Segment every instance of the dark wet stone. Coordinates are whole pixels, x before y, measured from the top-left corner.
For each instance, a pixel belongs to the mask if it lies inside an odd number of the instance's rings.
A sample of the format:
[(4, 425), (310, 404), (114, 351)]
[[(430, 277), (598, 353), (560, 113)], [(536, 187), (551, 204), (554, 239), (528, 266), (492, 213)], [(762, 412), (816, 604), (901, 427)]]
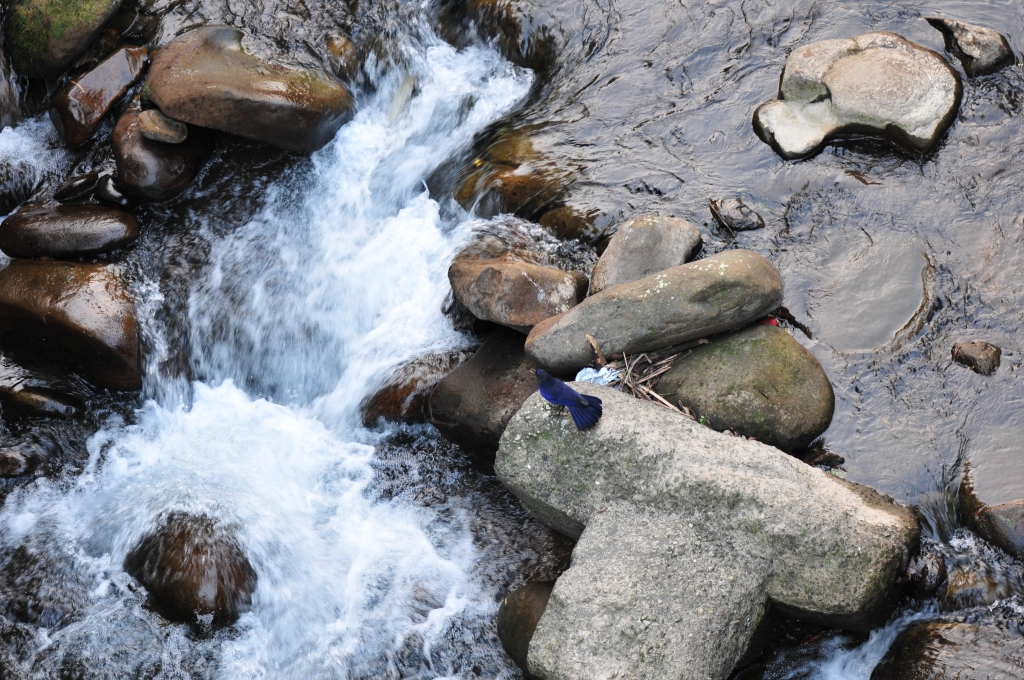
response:
[(138, 336), (133, 303), (115, 270), (107, 265), (31, 260), (15, 260), (0, 272), (0, 333), (5, 341), (16, 343), (39, 355), (71, 368), (87, 380), (100, 387), (123, 390), (140, 389), (142, 378)]
[(213, 147), (212, 133), (198, 128), (192, 128), (185, 143), (171, 145), (144, 139), (139, 128), (139, 110), (135, 109), (124, 113), (114, 128), (111, 138), (117, 169), (118, 186), (125, 194), (138, 199), (156, 202), (166, 201), (178, 195), (190, 185), (211, 155)]
[(516, 331), (503, 329), (489, 336), (473, 358), (458, 367), (435, 387), (429, 401), (431, 421), (443, 436), (466, 450), (491, 461), (507, 423), (531, 394), (537, 390), (535, 373), (536, 366), (526, 358), (523, 348), (524, 336)]
[(734, 199), (710, 200), (709, 205), (712, 215), (720, 226), (732, 232), (755, 230), (764, 228), (765, 222), (759, 214), (748, 207), (741, 199), (733, 198)]
[(868, 134), (884, 138), (912, 152), (927, 153), (936, 146), (954, 119), (959, 108), (962, 92), (959, 75), (940, 55), (892, 33), (872, 32), (849, 39), (826, 40), (794, 48), (787, 60), (781, 79), (778, 98), (759, 106), (754, 115), (755, 132), (788, 160), (813, 155), (831, 140), (849, 134)]
[(257, 580), (257, 575), (231, 530), (219, 525), (212, 518), (181, 513), (172, 513), (162, 518), (156, 529), (141, 539), (125, 558), (124, 569), (146, 587), (156, 608), (168, 619), (215, 628), (232, 625), (241, 613), (249, 608)]
[(48, 417), (67, 418), (74, 417), (84, 409), (84, 405), (81, 400), (76, 397), (58, 392), (49, 388), (17, 385), (13, 387), (0, 387), (0, 404), (3, 408), (4, 416), (15, 415)]
[(71, 558), (58, 552), (52, 546), (21, 544), (9, 553), (0, 570), (0, 610), (6, 616), (18, 622), (52, 628), (67, 622), (80, 609), (88, 603), (88, 588)]
[(871, 680), (1014, 680), (1024, 676), (1024, 636), (1012, 627), (994, 624), (975, 625), (967, 623), (943, 622), (929, 622), (916, 625), (901, 633), (892, 644), (886, 655), (872, 673)]
[(539, 621), (546, 607), (555, 583), (553, 582), (527, 584), (507, 595), (498, 609), (496, 625), (498, 636), (505, 650), (528, 679), (536, 678), (528, 672), (527, 661), (528, 648)]
[(71, 178), (59, 186), (54, 194), (54, 199), (63, 204), (73, 204), (87, 201), (93, 194), (99, 180), (99, 173), (94, 171), (85, 174), (76, 176)]
[(353, 98), (341, 83), (328, 74), (269, 63), (245, 51), (241, 43), (243, 32), (228, 26), (207, 26), (186, 33), (164, 46), (154, 58), (146, 86), (148, 97), (167, 115), (190, 124), (220, 130), (295, 151), (314, 151), (330, 141), (341, 126), (352, 117)]
[(631, 219), (620, 225), (594, 268), (591, 279), (590, 294), (596, 294), (609, 287), (638, 280), (659, 272), (689, 262), (703, 246), (699, 228), (685, 220), (673, 217), (643, 216)]
[(384, 385), (361, 405), (363, 425), (369, 428), (376, 426), (380, 417), (390, 422), (415, 423), (427, 422), (429, 418), (428, 407), (429, 396), (435, 385), (454, 370), (457, 366), (471, 358), (473, 353), (468, 351), (431, 353), (417, 358), (397, 368)]
[(569, 206), (562, 206), (547, 211), (539, 218), (538, 223), (548, 228), (558, 237), (562, 239), (576, 239), (591, 236), (594, 229), (593, 218), (583, 214), (576, 209)]
[(148, 140), (170, 144), (180, 144), (188, 138), (188, 128), (186, 124), (171, 118), (167, 116), (157, 109), (150, 109), (140, 112), (138, 120), (140, 133)]
[(931, 25), (943, 33), (947, 49), (959, 59), (968, 76), (977, 77), (993, 73), (1014, 62), (1014, 55), (1006, 37), (992, 29), (950, 19), (936, 18), (925, 18)]
[(939, 606), (942, 611), (950, 612), (968, 608), (989, 606), (1001, 600), (1017, 595), (1024, 595), (1019, 579), (1001, 564), (975, 559), (964, 559), (947, 566), (947, 576), (944, 584), (939, 593)]
[(53, 78), (70, 68), (98, 37), (106, 23), (112, 19), (121, 5), (121, 0), (13, 0), (8, 11), (6, 30), (6, 48), (15, 72), (33, 78)]
[(105, 204), (114, 207), (127, 207), (130, 202), (128, 198), (122, 192), (117, 184), (116, 180), (112, 174), (105, 174), (100, 177), (95, 190), (95, 198)]
[(954, 343), (952, 350), (952, 360), (982, 375), (990, 376), (999, 368), (1001, 356), (1001, 349), (986, 342), (978, 341), (964, 343)]
[(118, 50), (98, 64), (94, 69), (65, 85), (51, 100), (49, 114), (54, 126), (70, 146), (77, 146), (87, 141), (116, 102), (123, 97), (130, 87), (140, 80), (148, 61), (148, 49), (140, 47), (129, 47)]
[(808, 446), (828, 428), (834, 411), (834, 394), (827, 376), (816, 358), (785, 330), (764, 324), (758, 324), (693, 349), (692, 354), (678, 359), (670, 370), (661, 377), (656, 388), (659, 394), (672, 402), (689, 408), (716, 430), (729, 430), (785, 450), (795, 451)]
[(947, 569), (945, 563), (941, 557), (929, 554), (916, 557), (910, 562), (907, 572), (907, 579), (915, 596), (919, 598), (930, 597), (936, 593), (947, 577)]
[(6, 255), (16, 258), (37, 258), (41, 257), (66, 258), (101, 254), (125, 247), (139, 237), (139, 223), (133, 215), (122, 210), (91, 204), (51, 207), (30, 207), (20, 210), (0, 223), (0, 248)]
[(581, 301), (586, 295), (588, 280), (583, 274), (538, 265), (508, 257), (488, 259), (457, 258), (449, 268), (448, 275), (455, 298), (480, 319), (497, 323), (526, 333), (536, 324), (550, 317), (563, 313)]
[(338, 34), (333, 34), (327, 38), (327, 48), (329, 53), (328, 62), (334, 75), (343, 80), (352, 79), (357, 73), (360, 65), (358, 51), (352, 40), (345, 36)]

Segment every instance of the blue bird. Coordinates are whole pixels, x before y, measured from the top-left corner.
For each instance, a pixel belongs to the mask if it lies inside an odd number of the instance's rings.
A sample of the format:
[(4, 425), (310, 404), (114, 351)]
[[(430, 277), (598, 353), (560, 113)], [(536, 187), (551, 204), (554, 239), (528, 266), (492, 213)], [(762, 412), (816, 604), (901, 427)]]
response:
[(603, 412), (601, 399), (593, 396), (580, 394), (571, 388), (564, 382), (552, 376), (542, 369), (538, 369), (536, 373), (540, 393), (545, 400), (556, 405), (567, 407), (578, 430), (588, 429), (596, 425)]

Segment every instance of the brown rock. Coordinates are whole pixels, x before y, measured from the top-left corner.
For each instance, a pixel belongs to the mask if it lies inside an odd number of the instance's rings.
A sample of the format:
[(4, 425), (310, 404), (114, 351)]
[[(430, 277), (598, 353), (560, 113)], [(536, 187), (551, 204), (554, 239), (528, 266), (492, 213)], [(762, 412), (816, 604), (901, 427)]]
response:
[(243, 32), (230, 26), (206, 26), (181, 35), (161, 49), (154, 59), (146, 85), (149, 98), (167, 115), (190, 124), (215, 129), (268, 143), (289, 150), (308, 152), (321, 148), (352, 115), (353, 99), (345, 87), (333, 77), (325, 73), (268, 63), (244, 50), (241, 43)]
[(386, 384), (361, 405), (363, 425), (368, 428), (374, 427), (380, 418), (393, 422), (415, 424), (429, 421), (428, 404), (429, 396), (434, 387), (456, 367), (470, 358), (473, 353), (466, 351), (432, 353), (417, 358), (399, 367), (389, 378)]
[(631, 219), (620, 225), (594, 268), (591, 280), (590, 293), (595, 294), (611, 286), (635, 281), (690, 261), (703, 246), (699, 228), (685, 220), (671, 217), (643, 216)]
[(125, 211), (91, 204), (51, 207), (29, 207), (18, 211), (0, 223), (0, 250), (12, 258), (37, 258), (41, 257), (64, 258), (94, 255), (105, 253), (121, 248), (135, 241), (139, 235), (139, 223), (133, 215)]
[(528, 672), (527, 660), (529, 645), (541, 617), (546, 607), (554, 586), (554, 582), (530, 583), (508, 594), (499, 606), (496, 623), (498, 636), (505, 650), (528, 679), (536, 678)]
[(92, 70), (76, 80), (72, 80), (52, 98), (49, 114), (55, 127), (69, 145), (78, 146), (90, 138), (102, 120), (118, 100), (140, 79), (148, 61), (148, 49), (139, 47), (130, 47), (118, 50), (101, 62)]
[(594, 228), (593, 220), (591, 216), (583, 214), (575, 208), (568, 206), (563, 206), (546, 211), (538, 220), (539, 224), (548, 228), (558, 237), (562, 239), (579, 239), (591, 236)]
[(165, 517), (154, 531), (141, 539), (125, 558), (124, 569), (146, 588), (157, 608), (170, 620), (211, 625), (215, 628), (232, 625), (251, 604), (251, 596), (256, 587), (257, 575), (232, 532), (207, 516), (198, 516), (181, 513), (171, 513)]
[(0, 272), (0, 332), (5, 340), (17, 343), (37, 353), (69, 367), (97, 386), (123, 390), (140, 389), (142, 380), (138, 338), (133, 302), (111, 266), (30, 260), (15, 260)]
[(937, 621), (918, 624), (901, 633), (892, 644), (886, 655), (872, 673), (871, 680), (1012, 680), (1022, 677), (1024, 673), (1024, 636), (1018, 631), (995, 624), (978, 625)]
[(952, 359), (956, 362), (971, 369), (975, 372), (987, 376), (992, 375), (1000, 366), (1001, 349), (986, 342), (976, 341), (965, 343), (954, 343), (952, 350)]
[(525, 332), (541, 321), (564, 312), (577, 304), (586, 294), (587, 280), (584, 275), (541, 266), (506, 257), (482, 260), (458, 259), (451, 265), (448, 274), (455, 297), (478, 318), (497, 323)]
[(64, 204), (74, 204), (87, 201), (93, 194), (99, 181), (99, 172), (93, 171), (84, 174), (72, 177), (60, 185), (54, 192), (54, 200)]
[(213, 147), (212, 135), (207, 130), (193, 129), (184, 143), (172, 145), (151, 141), (143, 137), (139, 128), (140, 110), (134, 109), (123, 114), (114, 128), (111, 139), (117, 166), (117, 177), (119, 186), (124, 193), (135, 198), (156, 202), (169, 200), (184, 191), (195, 178), (211, 154)]
[(327, 38), (327, 46), (329, 54), (328, 62), (334, 75), (341, 79), (346, 80), (355, 76), (359, 67), (359, 55), (355, 45), (348, 37), (338, 34), (333, 34)]
[(19, 384), (11, 387), (0, 387), (0, 402), (3, 408), (5, 417), (10, 414), (49, 417), (69, 418), (76, 415), (84, 408), (84, 404), (77, 398), (43, 387), (24, 386)]
[(140, 133), (148, 140), (170, 144), (180, 144), (188, 138), (188, 128), (186, 124), (171, 118), (165, 115), (157, 109), (151, 109), (140, 112), (138, 121)]
[(434, 388), (429, 401), (431, 421), (443, 436), (468, 451), (476, 453), (486, 460), (492, 460), (502, 434), (509, 421), (529, 396), (537, 390), (535, 373), (536, 367), (525, 356), (523, 348), (524, 337), (513, 330), (500, 330), (490, 336), (471, 359), (457, 368)]

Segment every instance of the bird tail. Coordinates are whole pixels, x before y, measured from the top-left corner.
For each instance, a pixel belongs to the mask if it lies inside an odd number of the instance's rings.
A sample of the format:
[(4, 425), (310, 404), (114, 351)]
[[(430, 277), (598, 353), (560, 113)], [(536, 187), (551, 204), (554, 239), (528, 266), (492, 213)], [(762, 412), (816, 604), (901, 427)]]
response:
[(588, 429), (596, 425), (601, 416), (603, 411), (600, 398), (588, 395), (581, 395), (589, 403), (585, 406), (581, 406), (573, 405), (568, 407), (571, 416), (578, 430), (583, 430)]

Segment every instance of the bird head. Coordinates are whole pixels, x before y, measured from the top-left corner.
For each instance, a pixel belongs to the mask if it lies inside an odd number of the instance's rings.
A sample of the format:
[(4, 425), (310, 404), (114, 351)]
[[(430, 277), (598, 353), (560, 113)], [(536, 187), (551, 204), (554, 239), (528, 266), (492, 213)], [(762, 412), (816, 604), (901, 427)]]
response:
[(537, 369), (535, 372), (537, 378), (541, 381), (547, 380), (551, 378), (550, 374), (549, 374), (543, 369)]

